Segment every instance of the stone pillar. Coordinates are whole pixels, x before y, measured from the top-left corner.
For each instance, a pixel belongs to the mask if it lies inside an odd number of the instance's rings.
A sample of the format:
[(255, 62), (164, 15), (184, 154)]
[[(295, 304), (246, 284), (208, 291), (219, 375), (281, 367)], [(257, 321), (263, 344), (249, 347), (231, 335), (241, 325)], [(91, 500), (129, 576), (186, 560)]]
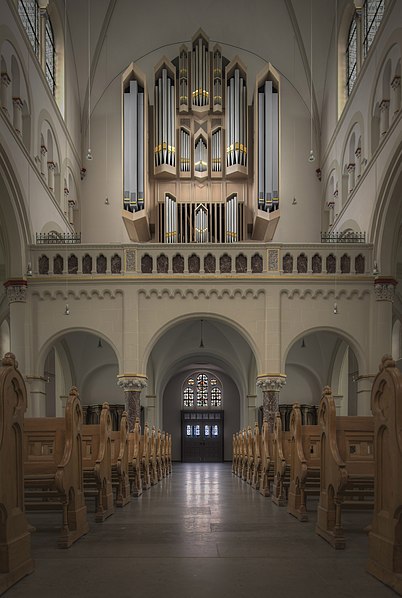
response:
[(22, 115), (23, 103), (20, 97), (14, 97), (13, 100), (13, 125), (16, 132), (21, 136), (22, 136)]
[(267, 374), (269, 375), (257, 376), (257, 385), (261, 388), (263, 395), (263, 417), (267, 420), (269, 429), (272, 433), (274, 428), (275, 414), (279, 408), (279, 394), (286, 382), (286, 376), (283, 374)]
[(350, 163), (347, 167), (348, 177), (348, 194), (350, 194), (353, 190), (355, 186), (355, 165), (354, 163)]
[(47, 162), (48, 174), (48, 187), (51, 192), (54, 192), (54, 183), (55, 164), (52, 160)]
[(334, 211), (335, 203), (334, 201), (330, 201), (327, 205), (328, 205), (329, 213), (329, 225), (332, 226), (334, 221)]
[(156, 395), (146, 395), (146, 400), (147, 404), (146, 409), (146, 421), (148, 421), (150, 426), (154, 425), (157, 426), (156, 417)]
[(380, 104), (379, 109), (380, 107), (380, 135), (383, 136), (386, 134), (389, 128), (389, 110), (390, 102), (388, 99), (384, 99)]
[(244, 425), (249, 425), (254, 426), (255, 423), (257, 418), (256, 415), (256, 401), (257, 395), (247, 395), (247, 409), (248, 411), (247, 416), (247, 420)]
[(46, 387), (47, 379), (41, 376), (27, 376), (26, 378), (29, 389), (29, 395), (27, 413), (27, 417), (46, 417)]
[(380, 362), (384, 354), (390, 354), (392, 349), (392, 306), (395, 295), (395, 288), (397, 284), (397, 280), (392, 277), (386, 277), (380, 276), (374, 279), (375, 308), (373, 314), (374, 318), (373, 337), (370, 369), (373, 368), (372, 371), (377, 371)]
[(22, 279), (9, 279), (3, 284), (5, 285), (10, 312), (10, 351), (16, 356), (21, 373), (25, 374), (26, 369), (25, 366), (26, 338), (25, 332), (26, 316), (27, 281)]
[(145, 375), (128, 374), (118, 375), (117, 385), (124, 390), (125, 396), (125, 403), (128, 414), (128, 420), (129, 432), (133, 431), (136, 418), (140, 418), (141, 409), (140, 398), (141, 392), (147, 385), (147, 379)]
[(10, 78), (6, 72), (5, 72), (1, 74), (1, 78), (0, 97), (1, 108), (4, 112), (6, 114), (9, 116), (8, 111), (8, 104), (9, 86), (11, 81)]
[[(46, 28), (47, 14), (48, 0), (38, 0), (39, 12), (39, 40), (40, 48), (46, 48)], [(39, 60), (42, 68), (45, 73), (46, 71), (46, 59), (45, 52), (40, 52)]]
[(392, 101), (391, 110), (391, 118), (394, 118), (396, 114), (400, 111), (401, 101), (401, 80), (399, 76), (395, 76), (391, 83), (392, 93), (391, 97)]
[(68, 395), (61, 395), (60, 394), (58, 403), (56, 405), (56, 416), (59, 417), (64, 417), (65, 415), (65, 410), (68, 397)]
[(74, 223), (74, 212), (75, 204), (74, 200), (68, 200), (68, 217), (69, 223), (73, 225)]
[(355, 165), (355, 180), (358, 180), (361, 176), (361, 153), (361, 149), (362, 148), (358, 147), (355, 152), (355, 156), (356, 160)]
[(40, 149), (41, 156), (40, 157), (40, 170), (41, 174), (46, 181), (47, 171), (47, 150), (46, 146), (42, 145)]
[(372, 414), (371, 409), (371, 393), (372, 385), (375, 375), (376, 374), (361, 374), (356, 378), (357, 388), (357, 416), (366, 416)]

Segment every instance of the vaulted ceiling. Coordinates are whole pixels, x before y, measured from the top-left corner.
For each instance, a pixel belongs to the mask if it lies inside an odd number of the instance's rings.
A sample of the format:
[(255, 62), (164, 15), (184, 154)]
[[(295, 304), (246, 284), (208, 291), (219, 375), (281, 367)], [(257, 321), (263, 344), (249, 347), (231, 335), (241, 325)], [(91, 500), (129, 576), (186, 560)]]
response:
[[(194, 33), (201, 27), (213, 42), (218, 42), (223, 45), (224, 53), (229, 59), (238, 53), (249, 67), (250, 77), (262, 69), (266, 62), (270, 62), (292, 84), (308, 108), (310, 104), (310, 45), (312, 28), (314, 118), (320, 118), (335, 18), (335, 0), (230, 0), (208, 0), (198, 3), (187, 0), (155, 0), (151, 3), (125, 0), (67, 0), (67, 11), (82, 113), (86, 110), (88, 83), (88, 7), (90, 1), (90, 24), (92, 84), (91, 91), (93, 107), (114, 78), (125, 69), (131, 61), (138, 62), (144, 71), (151, 73), (153, 66), (164, 53), (169, 57), (176, 57), (180, 43), (190, 41)], [(348, 0), (338, 0), (338, 15), (341, 7)]]

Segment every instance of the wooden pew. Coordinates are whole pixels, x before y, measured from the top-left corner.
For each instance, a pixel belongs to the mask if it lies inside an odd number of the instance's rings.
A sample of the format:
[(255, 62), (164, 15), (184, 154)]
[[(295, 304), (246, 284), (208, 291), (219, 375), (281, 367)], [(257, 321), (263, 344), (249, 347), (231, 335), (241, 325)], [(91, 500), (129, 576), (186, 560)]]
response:
[(157, 485), (159, 478), (158, 472), (157, 453), (157, 436), (155, 426), (152, 426), (149, 442), (149, 461), (150, 483), (152, 485)]
[(373, 575), (402, 595), (402, 438), (401, 434), (402, 426), (402, 373), (395, 367), (395, 363), (390, 356), (386, 355), (382, 360), (379, 371), (373, 383), (371, 398), (371, 405), (374, 418), (375, 460), (375, 497), (374, 512), (371, 529), (369, 536), (369, 556), (367, 570)]
[(116, 496), (115, 503), (117, 507), (123, 507), (131, 501), (129, 474), (129, 456), (128, 433), (128, 418), (127, 413), (125, 410), (121, 417), (119, 431), (111, 431), (112, 455), (112, 485), (116, 491)]
[(308, 521), (306, 502), (306, 496), (311, 495), (318, 496), (320, 491), (320, 444), (321, 428), (317, 425), (302, 425), (302, 416), (301, 409), (299, 404), (294, 404), (292, 410), (290, 420), (290, 481), (288, 497), (288, 512), (297, 518), (301, 521)]
[(341, 520), (342, 506), (361, 508), (373, 508), (374, 480), (374, 418), (358, 416), (348, 417), (337, 417), (335, 405), (330, 388), (325, 386), (319, 409), (319, 421), (321, 428), (321, 447), (320, 496), (317, 517), (316, 532), (331, 544), (335, 549), (343, 549), (345, 545), (345, 538)]
[(258, 490), (265, 497), (271, 496), (270, 486), (274, 479), (274, 463), (272, 451), (272, 434), (270, 434), (267, 420), (264, 418), (261, 434), (261, 471)]
[(95, 498), (96, 503), (95, 522), (102, 522), (108, 517), (114, 513), (112, 479), (111, 437), (112, 425), (108, 402), (104, 402), (102, 408), (99, 424), (84, 425), (82, 428), (82, 449), (84, 476), (84, 492), (86, 497)]
[(255, 423), (253, 437), (253, 465), (251, 478), (250, 483), (255, 490), (259, 488), (261, 472), (261, 437), (259, 428), (258, 423)]
[(141, 432), (139, 419), (137, 416), (133, 431), (129, 433), (129, 471), (130, 489), (132, 496), (139, 497), (143, 491), (142, 483), (141, 462), (142, 464), (141, 445)]
[(77, 389), (73, 387), (70, 391), (66, 405), (64, 418), (26, 418), (24, 422), (24, 486), (25, 510), (62, 510), (63, 514), (58, 546), (62, 548), (67, 548), (78, 539), (89, 531), (84, 495), (82, 491), (83, 485), (83, 471), (81, 455), (82, 412)]
[(140, 438), (140, 444), (141, 466), (142, 486), (145, 491), (151, 487), (150, 462), (150, 439), (149, 428), (148, 423), (145, 423), (144, 430), (144, 434)]
[(273, 439), (274, 482), (273, 484), (272, 501), (278, 506), (286, 506), (288, 489), (290, 481), (290, 432), (284, 432), (282, 428), (282, 420), (279, 412), (277, 412), (275, 417)]
[(23, 577), (31, 573), (34, 569), (34, 563), (31, 557), (31, 541), (28, 523), (25, 517), (23, 499), (23, 455), (21, 449), (23, 442), (24, 413), (27, 406), (27, 395), (24, 381), (18, 369), (17, 361), (12, 353), (7, 353), (1, 361), (0, 374), (0, 544), (0, 595)]
[(172, 473), (172, 436), (170, 433), (166, 433), (168, 434), (167, 447), (167, 471), (168, 475)]
[(238, 458), (238, 446), (237, 433), (233, 433), (232, 438), (232, 474), (236, 474)]

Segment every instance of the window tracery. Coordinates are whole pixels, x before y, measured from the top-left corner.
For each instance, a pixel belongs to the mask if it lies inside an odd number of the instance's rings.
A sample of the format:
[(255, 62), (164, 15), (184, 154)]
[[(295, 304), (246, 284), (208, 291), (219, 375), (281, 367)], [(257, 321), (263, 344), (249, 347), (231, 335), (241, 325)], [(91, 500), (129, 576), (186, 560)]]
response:
[[(207, 408), (222, 408), (223, 398), (223, 389), (220, 381), (216, 376), (204, 371), (199, 372), (195, 372), (185, 380), (183, 387), (182, 396), (183, 408), (192, 408), (200, 409)], [(211, 434), (214, 435), (212, 430)]]

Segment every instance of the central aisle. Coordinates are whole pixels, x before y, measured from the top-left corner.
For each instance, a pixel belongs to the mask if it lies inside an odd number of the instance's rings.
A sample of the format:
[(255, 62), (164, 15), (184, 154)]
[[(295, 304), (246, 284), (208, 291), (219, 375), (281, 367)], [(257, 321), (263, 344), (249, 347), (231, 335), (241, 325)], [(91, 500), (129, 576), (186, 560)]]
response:
[(285, 508), (278, 508), (232, 474), (230, 464), (174, 464), (171, 476), (116, 513), (102, 524), (95, 524), (90, 512), (91, 529), (89, 534), (67, 550), (56, 549), (57, 533), (54, 527), (55, 516), (35, 515), (29, 519), (39, 529), (33, 536), (33, 556), (36, 562), (36, 571), (9, 591), (6, 598), (93, 598), (182, 598), (199, 598), (209, 596), (216, 598), (264, 598), (316, 598), (395, 597), (394, 593), (365, 572), (367, 537), (361, 530), (370, 521), (370, 513), (357, 521), (354, 514), (349, 527), (349, 516), (345, 515), (345, 524), (348, 528), (346, 551), (335, 551), (314, 533), (314, 512), (309, 523), (301, 523), (288, 515)]

